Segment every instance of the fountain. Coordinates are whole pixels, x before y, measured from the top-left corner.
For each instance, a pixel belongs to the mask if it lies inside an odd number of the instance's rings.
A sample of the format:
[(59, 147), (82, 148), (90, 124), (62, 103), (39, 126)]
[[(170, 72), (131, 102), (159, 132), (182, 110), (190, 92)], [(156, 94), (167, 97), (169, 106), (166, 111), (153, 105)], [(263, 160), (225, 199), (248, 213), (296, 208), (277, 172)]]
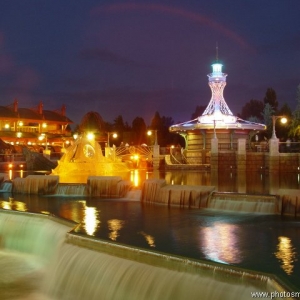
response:
[(117, 158), (112, 159), (103, 156), (100, 145), (94, 140), (90, 140), (82, 134), (75, 141), (73, 145), (66, 149), (66, 151), (62, 157), (58, 162), (58, 166), (52, 171), (51, 175), (58, 175), (60, 183), (86, 183), (88, 176), (110, 176), (118, 174), (122, 174), (130, 172), (128, 166)]

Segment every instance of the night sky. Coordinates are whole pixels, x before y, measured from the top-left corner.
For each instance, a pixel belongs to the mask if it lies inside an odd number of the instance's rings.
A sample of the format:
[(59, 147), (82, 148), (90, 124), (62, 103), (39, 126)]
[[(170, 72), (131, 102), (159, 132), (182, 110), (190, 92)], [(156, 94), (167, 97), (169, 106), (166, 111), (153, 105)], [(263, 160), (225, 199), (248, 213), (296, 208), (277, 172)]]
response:
[(271, 86), (276, 92), (280, 107), (286, 102), (293, 110), (296, 106), (296, 93), (300, 80), (300, 0), (258, 0), (228, 1), (212, 0), (208, 1), (192, 0), (153, 1), (49, 0), (2, 0), (0, 8), (0, 105), (10, 105), (17, 97), (20, 107), (36, 107), (41, 100), (44, 104), (44, 109), (55, 110), (66, 104), (68, 117), (78, 124), (86, 112), (97, 111), (105, 121), (112, 122), (120, 114), (130, 125), (135, 117), (142, 117), (148, 125), (157, 110), (161, 116), (172, 117), (175, 123), (189, 120), (197, 105), (207, 105), (211, 96), (207, 76), (216, 57), (216, 43), (218, 43), (218, 58), (224, 64), (223, 71), (228, 74), (224, 97), (233, 114), (239, 113), (243, 105), (252, 99), (263, 100), (267, 89)]

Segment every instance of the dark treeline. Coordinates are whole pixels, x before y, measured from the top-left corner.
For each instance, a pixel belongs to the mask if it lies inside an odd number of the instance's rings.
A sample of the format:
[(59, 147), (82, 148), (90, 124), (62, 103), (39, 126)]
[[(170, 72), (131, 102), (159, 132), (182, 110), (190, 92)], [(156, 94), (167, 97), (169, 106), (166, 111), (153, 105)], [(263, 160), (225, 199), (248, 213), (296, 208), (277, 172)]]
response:
[(177, 134), (171, 133), (169, 131), (169, 127), (174, 124), (172, 117), (160, 116), (159, 112), (155, 112), (150, 125), (147, 125), (142, 117), (137, 117), (133, 120), (131, 125), (124, 121), (121, 115), (117, 116), (114, 120), (113, 123), (105, 122), (97, 112), (88, 112), (83, 118), (80, 124), (76, 127), (75, 132), (81, 133), (90, 131), (95, 133), (99, 140), (106, 141), (112, 133), (117, 133), (117, 138), (110, 138), (110, 145), (114, 144), (118, 146), (122, 143), (132, 145), (139, 145), (143, 144), (150, 145), (154, 144), (156, 138), (158, 144), (163, 147), (180, 144), (180, 145), (184, 146), (183, 138)]
[[(110, 144), (114, 144), (119, 147), (120, 143), (138, 145), (142, 144), (153, 145), (156, 137), (159, 145), (163, 147), (179, 144), (184, 147), (184, 141), (182, 137), (177, 134), (169, 133), (169, 127), (175, 123), (172, 117), (162, 116), (156, 111), (153, 116), (151, 122), (148, 126), (142, 117), (137, 116), (130, 125), (124, 121), (122, 115), (117, 116), (112, 123), (104, 121), (98, 112), (89, 112), (83, 118), (80, 124), (76, 127), (75, 131), (79, 133), (92, 131), (98, 135), (100, 140), (107, 140), (108, 135), (115, 132), (119, 135), (116, 139), (110, 139)], [(243, 106), (241, 111), (237, 116), (242, 119), (267, 125), (267, 131), (260, 133), (261, 138), (270, 138), (272, 134), (272, 115), (285, 116), (289, 121), (285, 124), (276, 125), (276, 136), (282, 140), (290, 138), (298, 140), (300, 136), (300, 84), (297, 88), (296, 99), (296, 108), (292, 110), (285, 102), (280, 108), (275, 89), (268, 88), (264, 97), (262, 100), (252, 99)], [(195, 110), (191, 115), (191, 120), (195, 119), (203, 114), (207, 105), (197, 105)], [(153, 133), (150, 135), (146, 134), (149, 130)]]

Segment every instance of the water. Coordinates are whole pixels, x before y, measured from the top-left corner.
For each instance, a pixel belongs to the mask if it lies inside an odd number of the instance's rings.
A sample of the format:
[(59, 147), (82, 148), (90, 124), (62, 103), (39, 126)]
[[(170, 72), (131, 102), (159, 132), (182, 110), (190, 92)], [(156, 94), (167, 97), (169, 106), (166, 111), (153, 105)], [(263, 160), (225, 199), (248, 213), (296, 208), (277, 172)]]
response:
[[(286, 281), (296, 286), (300, 291), (300, 263), (298, 259), (300, 250), (300, 220), (271, 215), (227, 213), (210, 210), (193, 210), (174, 208), (170, 209), (164, 206), (146, 205), (136, 201), (130, 201), (66, 198), (43, 197), (19, 195), (15, 200), (10, 202), (10, 208), (15, 209), (20, 208), (24, 210), (49, 213), (81, 223), (75, 232), (93, 237), (97, 237), (101, 239), (182, 256), (197, 259), (202, 259), (264, 272), (275, 274)], [(0, 205), (9, 208), (9, 201), (2, 201)]]
[[(220, 212), (213, 210), (193, 210), (174, 208), (156, 205), (146, 205), (136, 201), (115, 200), (100, 200), (95, 198), (77, 197), (40, 197), (32, 195), (14, 195), (13, 199), (9, 193), (4, 193), (1, 198), (0, 207), (17, 210), (50, 213), (82, 224), (76, 228), (76, 232), (85, 236), (98, 237), (105, 240), (134, 246), (195, 259), (201, 259), (244, 268), (275, 274), (285, 281), (295, 286), (300, 291), (300, 264), (299, 260), (300, 246), (300, 220), (290, 217), (283, 218), (279, 216), (241, 213)], [(192, 184), (211, 185), (212, 177), (210, 173), (184, 172), (167, 172), (158, 174), (150, 173), (144, 173), (146, 178), (165, 178), (169, 184)], [(269, 193), (269, 189), (273, 189), (270, 183), (270, 177), (258, 174), (247, 181), (246, 191), (254, 191), (258, 193)], [(233, 173), (232, 177), (228, 176), (225, 183), (219, 180), (218, 190), (236, 192), (240, 190), (238, 177)], [(290, 174), (290, 177), (279, 177), (279, 188), (298, 188), (297, 174)], [(141, 183), (143, 178), (135, 179), (133, 176), (133, 182)]]

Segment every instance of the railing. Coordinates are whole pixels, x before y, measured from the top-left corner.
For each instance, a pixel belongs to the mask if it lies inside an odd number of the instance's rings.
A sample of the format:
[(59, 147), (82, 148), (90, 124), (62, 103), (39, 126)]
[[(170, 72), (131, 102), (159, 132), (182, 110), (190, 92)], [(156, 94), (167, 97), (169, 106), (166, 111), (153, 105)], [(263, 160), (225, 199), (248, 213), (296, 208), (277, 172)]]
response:
[[(137, 145), (139, 146), (126, 146), (116, 147), (115, 150), (115, 157), (120, 158), (125, 158), (129, 159), (131, 156), (138, 155), (141, 157), (144, 157), (152, 160), (153, 152), (153, 146), (143, 146)], [(110, 155), (113, 156), (113, 149), (115, 148), (111, 148), (111, 150), (112, 150)]]
[(300, 151), (300, 142), (280, 142), (279, 145), (279, 152), (282, 153), (299, 153)]

